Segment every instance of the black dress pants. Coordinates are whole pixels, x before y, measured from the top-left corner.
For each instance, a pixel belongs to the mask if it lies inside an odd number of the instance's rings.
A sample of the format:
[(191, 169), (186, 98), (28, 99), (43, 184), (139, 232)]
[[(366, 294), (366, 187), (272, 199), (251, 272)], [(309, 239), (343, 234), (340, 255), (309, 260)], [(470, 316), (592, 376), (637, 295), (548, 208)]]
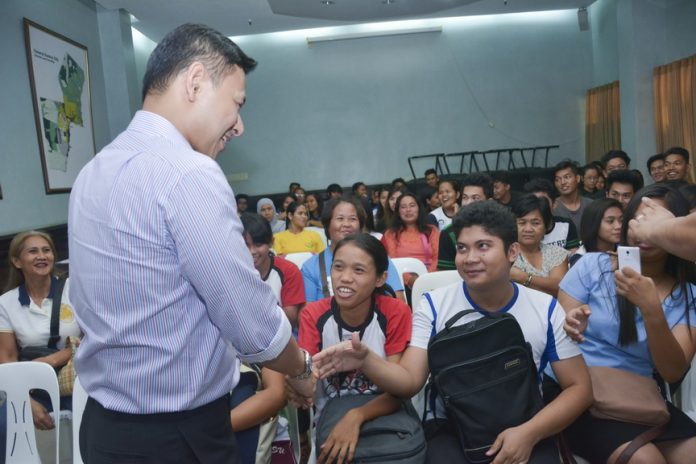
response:
[(82, 419), (80, 431), (80, 448), (83, 461), (87, 464), (161, 464), (190, 463), (238, 464), (237, 447), (230, 421), (228, 398), (226, 396), (193, 410), (171, 413), (138, 415), (118, 412), (106, 409), (93, 398), (88, 399)]

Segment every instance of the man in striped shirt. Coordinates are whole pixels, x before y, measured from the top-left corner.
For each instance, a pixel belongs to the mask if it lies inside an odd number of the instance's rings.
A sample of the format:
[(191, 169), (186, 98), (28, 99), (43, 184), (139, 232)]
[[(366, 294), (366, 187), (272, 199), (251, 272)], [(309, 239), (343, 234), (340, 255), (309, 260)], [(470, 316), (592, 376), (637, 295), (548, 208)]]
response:
[(297, 348), (288, 322), (273, 293), (259, 277), (244, 243), (232, 191), (215, 159), (231, 138), (243, 134), (244, 126), (239, 111), (245, 101), (245, 77), (257, 64), (231, 41), (207, 26), (186, 24), (167, 34), (149, 58), (143, 85), (143, 109), (135, 115), (128, 128), (84, 167), (73, 186), (69, 212), (71, 287), (77, 318), (85, 334), (76, 361), (77, 373), (89, 396), (80, 432), (80, 447), (84, 462), (204, 462), (219, 463), (238, 462), (226, 397), (238, 380), (237, 359), (261, 364), (289, 375), (293, 386), (311, 396), (311, 357)]

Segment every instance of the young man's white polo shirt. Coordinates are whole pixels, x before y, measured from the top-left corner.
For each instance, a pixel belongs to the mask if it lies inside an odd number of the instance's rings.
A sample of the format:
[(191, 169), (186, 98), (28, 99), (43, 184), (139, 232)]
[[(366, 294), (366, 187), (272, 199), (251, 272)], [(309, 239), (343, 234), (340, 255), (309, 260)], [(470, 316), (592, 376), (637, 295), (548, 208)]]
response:
[[(539, 373), (543, 372), (546, 364), (580, 355), (580, 348), (568, 337), (563, 329), (566, 313), (553, 297), (545, 293), (510, 282), (514, 290), (513, 298), (500, 311), (507, 312), (515, 317), (521, 328), (526, 341), (531, 345), (534, 359)], [(414, 313), (411, 346), (427, 350), (431, 337), (443, 330), (447, 321), (460, 311), (471, 309), (478, 311), (463, 317), (457, 321), (456, 326), (484, 317), (484, 311), (475, 304), (468, 294), (466, 285), (463, 281), (425, 293), (421, 303)], [(436, 418), (446, 418), (445, 411), (441, 398), (436, 398)]]
[[(20, 347), (46, 345), (50, 336), (50, 323), (52, 310), (54, 285), (52, 285), (51, 291), (40, 306), (30, 299), (23, 285), (7, 292), (0, 296), (0, 332), (9, 333), (14, 333)], [(58, 350), (64, 348), (68, 336), (80, 336), (81, 332), (75, 317), (73, 307), (69, 299), (69, 278), (65, 283), (62, 294), (59, 319), (59, 331), (60, 339), (57, 345)]]

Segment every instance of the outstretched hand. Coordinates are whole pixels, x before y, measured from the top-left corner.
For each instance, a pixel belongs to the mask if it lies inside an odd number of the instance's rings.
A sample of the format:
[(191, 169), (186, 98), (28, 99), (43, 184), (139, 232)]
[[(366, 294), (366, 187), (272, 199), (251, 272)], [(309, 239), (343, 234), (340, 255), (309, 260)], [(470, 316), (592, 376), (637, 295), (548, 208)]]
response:
[(313, 356), (313, 361), (314, 367), (317, 371), (320, 379), (324, 379), (333, 374), (360, 369), (369, 352), (369, 348), (361, 342), (358, 333), (353, 333), (351, 339), (329, 347)]
[(655, 231), (662, 227), (664, 222), (670, 219), (674, 218), (674, 214), (667, 209), (663, 207), (653, 200), (647, 197), (643, 197), (641, 201), (644, 207), (639, 215), (629, 221), (629, 232), (634, 236), (636, 240), (650, 242), (651, 238)]
[(589, 316), (591, 315), (591, 311), (588, 305), (585, 304), (571, 309), (567, 311), (564, 325), (564, 329), (569, 337), (578, 343), (584, 341), (583, 333), (587, 328)]

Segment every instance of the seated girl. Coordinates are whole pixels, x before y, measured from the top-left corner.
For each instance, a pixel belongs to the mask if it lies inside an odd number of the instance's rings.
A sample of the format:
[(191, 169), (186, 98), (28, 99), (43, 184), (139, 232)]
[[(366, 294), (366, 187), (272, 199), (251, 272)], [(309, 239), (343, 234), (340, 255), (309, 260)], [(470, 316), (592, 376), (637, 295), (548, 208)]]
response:
[(244, 240), (251, 254), (254, 264), (262, 280), (269, 284), (273, 290), (279, 305), (282, 307), (294, 330), (298, 328), (298, 314), (305, 302), (305, 291), (301, 272), (296, 265), (280, 257), (274, 256), (270, 251), (273, 245), (273, 236), (268, 222), (258, 215), (246, 213), (241, 216)]
[(299, 201), (293, 192), (284, 196), (279, 208), (278, 219), (282, 221), (286, 221), (287, 217), (287, 209), (290, 203)]
[(512, 279), (516, 282), (552, 295), (556, 296), (558, 292), (558, 285), (568, 269), (567, 250), (561, 247), (542, 243), (544, 236), (552, 225), (552, 216), (547, 200), (528, 193), (512, 203), (512, 211), (517, 218), (518, 240), (520, 247), (520, 252), (515, 261), (510, 274)]
[(274, 249), (278, 255), (285, 255), (291, 253), (309, 252), (314, 253), (321, 252), (325, 247), (324, 243), (321, 238), (316, 232), (309, 230), (305, 230), (308, 220), (308, 215), (306, 206), (297, 202), (292, 202), (287, 207), (286, 230), (274, 235)]
[(278, 219), (278, 215), (277, 214), (274, 203), (268, 198), (261, 198), (257, 203), (257, 213), (265, 219), (270, 224), (272, 232), (275, 233), (281, 232), (285, 230), (285, 222)]
[(622, 206), (617, 200), (607, 198), (602, 198), (594, 201), (586, 207), (581, 219), (581, 238), (583, 245), (571, 256), (570, 261), (571, 266), (586, 253), (593, 252), (600, 252), (615, 253), (616, 247), (620, 241), (622, 220), (623, 215)]
[[(693, 263), (669, 254), (647, 242), (635, 240), (628, 228), (630, 220), (641, 215), (646, 206), (640, 200), (647, 196), (679, 217), (689, 214), (687, 202), (677, 190), (663, 184), (654, 184), (637, 192), (627, 206), (622, 219), (621, 244), (640, 247), (641, 274), (629, 268), (618, 269), (606, 253), (588, 253), (573, 266), (560, 284), (559, 301), (566, 310), (566, 332), (579, 343), (588, 366), (603, 366), (621, 369), (651, 378), (655, 370), (666, 382), (678, 382), (690, 367), (696, 348), (696, 288)], [(651, 427), (599, 419), (585, 413), (570, 427), (566, 435), (574, 453), (592, 462), (605, 462), (613, 464), (630, 441)], [(637, 450), (629, 462), (652, 463), (692, 463), (696, 452), (696, 423), (671, 404), (667, 403), (671, 418), (664, 432), (657, 438)]]
[[(425, 208), (421, 207), (415, 195), (408, 192), (400, 196), (396, 204), (396, 213), (392, 225), (384, 234), (382, 241), (389, 256), (393, 258), (404, 257), (410, 257), (418, 259), (423, 262), (430, 273), (437, 269), (437, 261), (439, 242), (439, 232), (436, 227), (427, 223)], [(406, 285), (411, 286), (412, 282)]]
[(308, 212), (309, 219), (308, 220), (308, 226), (317, 227), (322, 227), (321, 217), (322, 209), (322, 204), (320, 200), (318, 195), (314, 193), (311, 193), (306, 195), (306, 204)]
[[(398, 362), (411, 337), (411, 310), (403, 301), (382, 295), (379, 289), (384, 285), (387, 275), (387, 254), (380, 242), (368, 234), (361, 233), (344, 238), (336, 245), (331, 271), (331, 279), (334, 296), (307, 305), (301, 314), (299, 345), (313, 355), (325, 348), (339, 343), (357, 333), (375, 353), (393, 363)], [(319, 462), (333, 462), (340, 456), (339, 462), (351, 462), (362, 424), (375, 418), (395, 412), (400, 406), (400, 401), (388, 394), (382, 392), (359, 370), (330, 376), (318, 382), (315, 395), (316, 412), (315, 419), (320, 417), (323, 408), (329, 399), (340, 396), (364, 394), (375, 395), (373, 400), (347, 413), (336, 425), (321, 449), (317, 451)]]
[(452, 223), (452, 219), (460, 207), (460, 189), (458, 183), (452, 180), (442, 180), (438, 186), (438, 195), (440, 202), (440, 206), (429, 213), (427, 219), (428, 223), (434, 225), (441, 231), (446, 227)]

